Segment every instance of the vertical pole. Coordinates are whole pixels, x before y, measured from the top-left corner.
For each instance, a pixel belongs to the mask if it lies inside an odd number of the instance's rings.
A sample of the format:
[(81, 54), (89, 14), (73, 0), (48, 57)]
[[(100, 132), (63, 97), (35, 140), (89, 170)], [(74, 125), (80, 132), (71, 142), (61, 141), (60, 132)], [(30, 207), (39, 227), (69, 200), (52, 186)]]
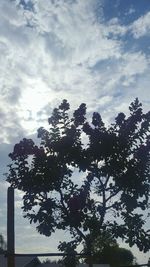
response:
[(91, 254), (90, 252), (89, 259), (89, 267), (93, 267), (92, 258)]
[(92, 258), (92, 243), (89, 239), (87, 244), (88, 258), (88, 265), (89, 267), (93, 267)]
[(7, 251), (8, 255), (7, 258), (7, 267), (15, 267), (15, 259), (14, 255), (15, 251), (15, 243), (14, 226), (14, 189), (11, 187), (8, 188), (7, 197)]

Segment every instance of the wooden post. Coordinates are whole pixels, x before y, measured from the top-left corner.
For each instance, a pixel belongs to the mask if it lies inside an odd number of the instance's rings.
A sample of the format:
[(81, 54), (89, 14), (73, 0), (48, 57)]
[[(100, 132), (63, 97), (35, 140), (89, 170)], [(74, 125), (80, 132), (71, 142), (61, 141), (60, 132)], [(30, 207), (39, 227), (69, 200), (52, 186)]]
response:
[(93, 267), (92, 258), (92, 245), (90, 239), (87, 244), (87, 248), (88, 254), (89, 255), (88, 258), (88, 265), (89, 267)]
[(90, 252), (89, 259), (89, 267), (93, 267), (92, 258), (91, 254)]
[(7, 267), (15, 267), (15, 255), (14, 257), (15, 249), (15, 242), (14, 225), (14, 189), (11, 187), (8, 188), (7, 197), (7, 255)]

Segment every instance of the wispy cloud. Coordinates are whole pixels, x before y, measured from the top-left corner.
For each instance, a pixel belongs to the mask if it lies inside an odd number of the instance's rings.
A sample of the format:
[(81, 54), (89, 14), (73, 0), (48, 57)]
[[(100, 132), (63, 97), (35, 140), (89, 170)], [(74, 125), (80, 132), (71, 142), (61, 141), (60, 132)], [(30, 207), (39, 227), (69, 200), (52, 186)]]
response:
[(133, 23), (130, 28), (131, 31), (135, 39), (137, 39), (144, 36), (150, 36), (150, 12), (148, 12), (144, 15), (143, 15), (140, 17), (135, 21)]

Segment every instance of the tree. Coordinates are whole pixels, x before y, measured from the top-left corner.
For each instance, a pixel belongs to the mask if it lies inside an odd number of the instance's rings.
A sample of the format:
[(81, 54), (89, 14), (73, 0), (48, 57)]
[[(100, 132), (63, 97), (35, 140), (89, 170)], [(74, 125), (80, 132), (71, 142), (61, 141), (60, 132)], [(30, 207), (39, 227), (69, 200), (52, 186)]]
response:
[(109, 263), (111, 267), (115, 267), (123, 265), (129, 266), (127, 265), (132, 265), (134, 261), (134, 257), (131, 251), (127, 249), (119, 247), (119, 246), (109, 246), (104, 248), (101, 255), (97, 255), (97, 263), (103, 262), (104, 263)]
[[(104, 231), (101, 235), (98, 235), (92, 245), (92, 262), (95, 264), (110, 264), (110, 266), (115, 267), (123, 265), (132, 265), (135, 260), (135, 259), (131, 251), (127, 249), (119, 247), (118, 243), (117, 242), (111, 235), (111, 233), (107, 232)], [(83, 252), (86, 253), (87, 247), (86, 249), (86, 244), (85, 244)], [(86, 259), (85, 262), (88, 263), (88, 259)]]
[[(150, 159), (150, 112), (143, 113), (142, 107), (137, 98), (129, 107), (130, 114), (127, 116), (123, 113), (119, 113), (115, 119), (114, 123), (106, 127), (99, 113), (94, 112), (90, 123), (86, 115), (86, 104), (81, 104), (71, 117), (69, 103), (65, 100), (61, 103), (59, 107), (54, 109), (52, 115), (48, 120), (50, 129), (46, 129), (42, 127), (38, 129), (38, 136), (41, 140), (40, 146), (36, 145), (33, 140), (25, 138), (14, 146), (14, 151), (9, 155), (13, 162), (9, 165), (9, 172), (7, 176), (7, 181), (15, 188), (24, 191), (23, 202), (24, 217), (28, 218), (32, 224), (34, 222), (39, 233), (49, 236), (58, 229), (66, 230), (70, 232), (72, 240), (69, 244), (70, 248), (74, 250), (81, 242), (85, 242), (90, 256), (92, 244), (97, 237), (97, 233), (110, 232), (114, 238), (120, 237), (131, 246), (136, 245), (142, 251), (147, 252), (150, 246), (150, 235), (148, 230), (144, 229), (145, 221), (144, 212), (148, 207), (149, 203)], [(83, 178), (81, 182), (77, 181), (77, 169)]]
[[(104, 232), (100, 234), (101, 235), (97, 234), (97, 237), (92, 244), (91, 250), (92, 252), (92, 262), (95, 264), (110, 264), (111, 267), (115, 266), (115, 267), (123, 265), (132, 265), (135, 259), (131, 251), (124, 248), (119, 247), (119, 246), (116, 240), (112, 235), (111, 233), (107, 231), (102, 231)], [(83, 253), (85, 253), (85, 255), (87, 251), (86, 244), (84, 246)], [(88, 259), (89, 258), (85, 259), (85, 262), (88, 263)]]
[(2, 234), (0, 234), (0, 253), (2, 253), (6, 251), (7, 247), (5, 240)]
[(64, 252), (64, 253), (68, 255), (63, 256), (63, 258), (58, 262), (63, 266), (68, 267), (72, 266), (70, 267), (76, 267), (79, 262), (79, 259), (76, 254), (77, 254), (75, 250), (76, 248), (76, 242), (72, 241), (74, 242), (61, 242), (59, 246), (58, 247), (59, 250)]

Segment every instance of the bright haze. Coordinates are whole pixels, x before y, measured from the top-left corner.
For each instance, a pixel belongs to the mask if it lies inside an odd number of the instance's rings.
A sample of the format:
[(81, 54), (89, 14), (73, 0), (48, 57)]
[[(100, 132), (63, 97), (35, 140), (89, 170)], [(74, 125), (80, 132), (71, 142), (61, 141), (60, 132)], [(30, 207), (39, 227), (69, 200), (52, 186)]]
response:
[[(76, 108), (83, 102), (87, 104), (89, 113), (96, 111), (100, 112), (105, 122), (110, 124), (119, 111), (126, 112), (129, 105), (137, 96), (143, 104), (143, 110), (148, 110), (150, 106), (149, 92), (150, 78), (150, 1), (146, 0), (0, 0), (0, 119), (1, 130), (0, 135), (0, 231), (6, 239), (6, 194), (8, 185), (3, 174), (8, 171), (6, 167), (9, 162), (8, 154), (12, 151), (14, 144), (24, 137), (32, 136), (33, 139), (36, 135), (36, 128), (47, 125), (47, 119), (51, 114), (52, 109), (58, 105), (64, 99), (68, 100), (72, 109)], [(35, 231), (35, 227), (30, 225), (28, 221), (22, 218), (21, 208), (21, 193), (16, 191), (16, 213), (15, 217), (16, 231), (16, 252), (55, 252), (59, 241), (68, 238), (67, 234), (60, 232), (49, 238), (40, 235)], [(141, 253), (134, 247), (132, 250), (139, 263), (147, 263), (149, 255)]]

